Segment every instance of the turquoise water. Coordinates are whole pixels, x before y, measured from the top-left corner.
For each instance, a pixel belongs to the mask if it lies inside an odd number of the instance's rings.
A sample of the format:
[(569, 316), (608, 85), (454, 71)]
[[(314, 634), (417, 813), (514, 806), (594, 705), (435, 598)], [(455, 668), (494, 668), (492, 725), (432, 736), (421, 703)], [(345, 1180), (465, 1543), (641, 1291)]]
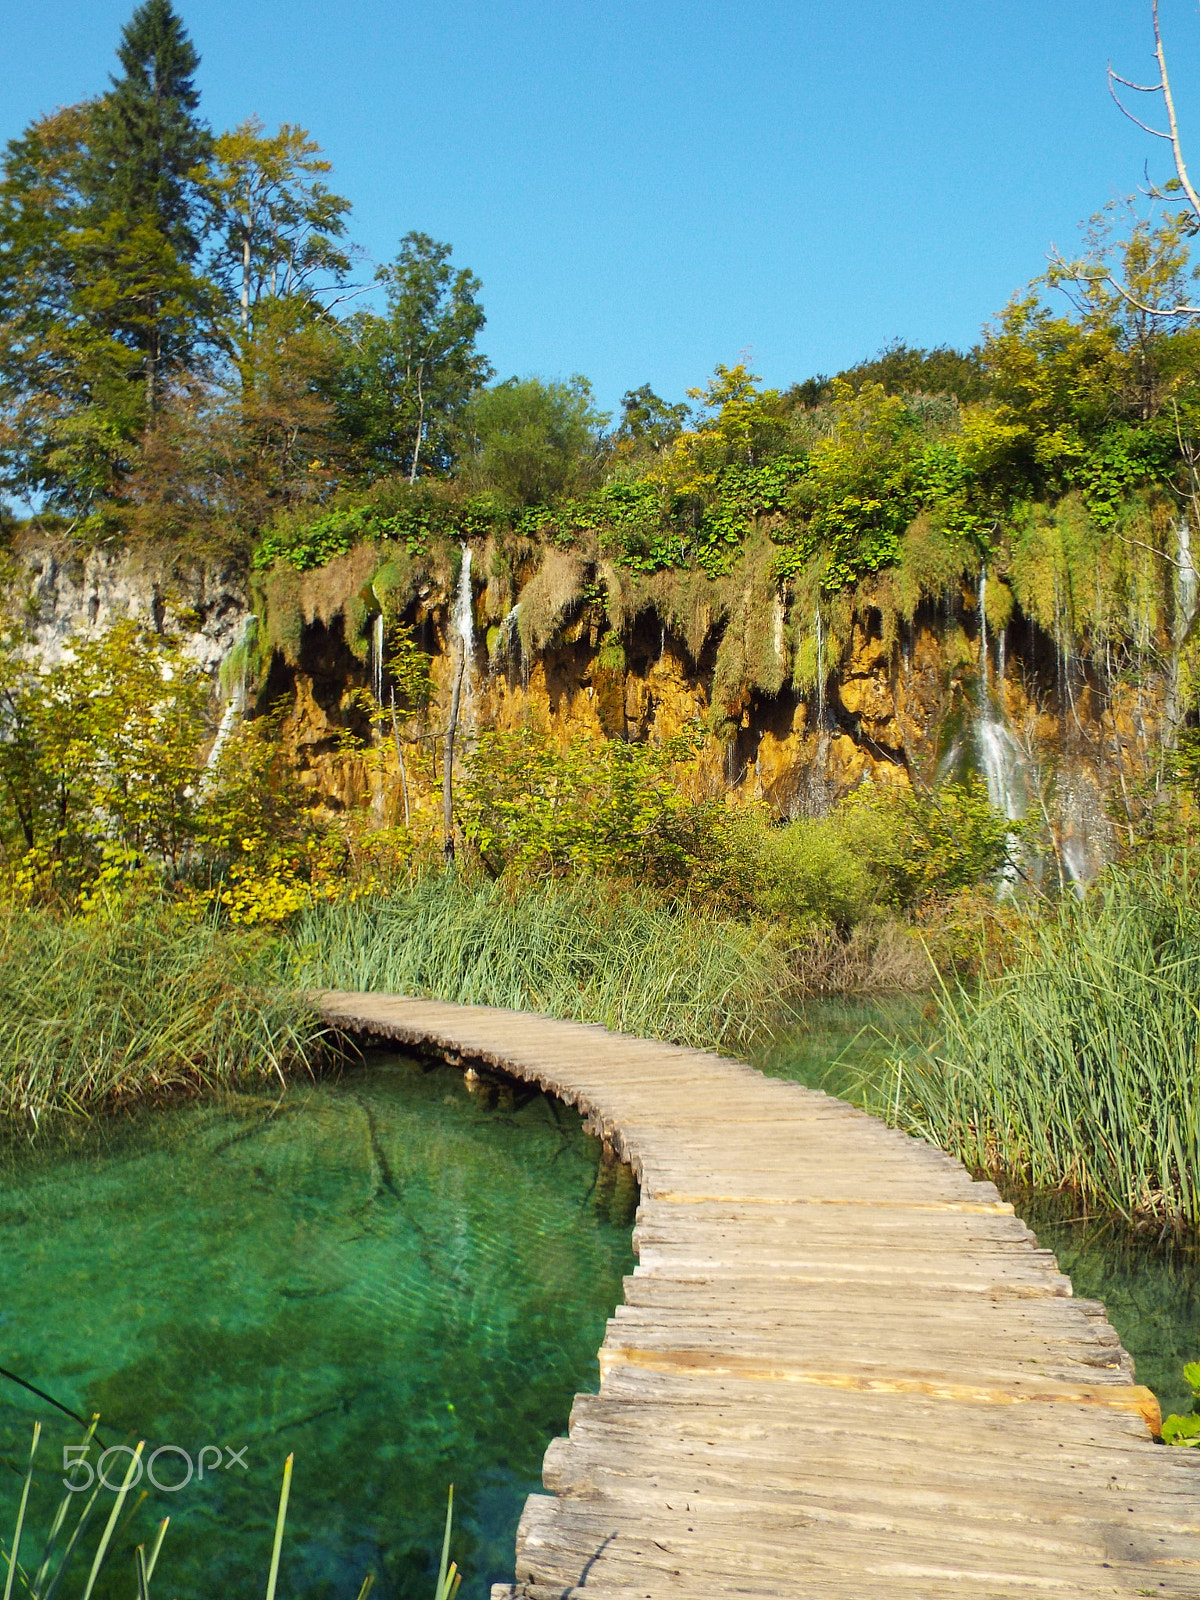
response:
[[(1014, 1191), (1006, 1193), (1046, 1248), (1054, 1249), (1078, 1296), (1104, 1300), (1112, 1324), (1135, 1361), (1137, 1379), (1156, 1391), (1164, 1414), (1192, 1411), (1191, 1395), (1180, 1374), (1184, 1362), (1200, 1359), (1200, 1246), (1138, 1237), (1117, 1220), (1078, 1216), (1079, 1206), (1067, 1197)], [(879, 999), (832, 999), (807, 1003), (798, 1025), (761, 1050), (754, 1063), (767, 1073), (792, 1079), (854, 1101), (862, 1100), (864, 1086), (881, 1086), (887, 1094), (894, 1080), (888, 1062), (911, 1046), (924, 1021), (927, 997), (896, 996)]]
[[(352, 1600), (369, 1570), (380, 1600), (431, 1593), (449, 1482), (455, 1482), (456, 1526), (452, 1549), (465, 1574), (462, 1600), (476, 1600), (511, 1573), (516, 1522), (550, 1438), (564, 1431), (573, 1393), (597, 1386), (596, 1352), (632, 1261), (629, 1233), (636, 1196), (625, 1169), (602, 1164), (600, 1148), (562, 1105), (518, 1086), (466, 1086), (461, 1072), (389, 1056), (322, 1085), (163, 1111), (89, 1135), (87, 1142), (9, 1158), (0, 1175), (0, 1363), (83, 1417), (98, 1410), (102, 1443), (173, 1447), (156, 1464), (159, 1483), (178, 1483), (203, 1445), (245, 1451), (245, 1464), (213, 1466), (178, 1493), (154, 1491), (120, 1535), (107, 1592), (126, 1597), (134, 1587), (130, 1551), (165, 1514), (171, 1517), (154, 1591), (183, 1600), (263, 1591), (283, 1461), (296, 1454), (279, 1593), (316, 1600)], [(11, 1381), (0, 1378), (0, 1537), (8, 1540), (33, 1419), (46, 1427), (30, 1518), (36, 1544), (61, 1497), (62, 1449), (83, 1430)], [(106, 1475), (119, 1481), (127, 1459), (116, 1455)]]

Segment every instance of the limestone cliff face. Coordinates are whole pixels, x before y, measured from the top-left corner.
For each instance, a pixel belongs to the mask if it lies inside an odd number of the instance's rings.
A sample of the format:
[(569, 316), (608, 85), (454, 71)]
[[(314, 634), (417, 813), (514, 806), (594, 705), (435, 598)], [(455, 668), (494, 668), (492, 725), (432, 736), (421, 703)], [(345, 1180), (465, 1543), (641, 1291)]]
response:
[(229, 561), (163, 560), (152, 553), (115, 545), (84, 551), (69, 541), (19, 539), (9, 555), (8, 591), (22, 620), (30, 626), (37, 654), (46, 664), (61, 660), (73, 637), (95, 638), (120, 618), (134, 618), (161, 629), (169, 624), (181, 636), (188, 654), (213, 674), (240, 633), (251, 606), (244, 573)]
[[(973, 769), (985, 774), (993, 801), (1016, 816), (1032, 810), (1046, 826), (1063, 880), (1091, 877), (1133, 815), (1131, 799), (1155, 758), (1169, 685), (1145, 676), (1133, 687), (1102, 690), (1079, 659), (1062, 661), (1048, 640), (1019, 619), (981, 649), (968, 604), (926, 609), (887, 636), (884, 620), (869, 609), (842, 629), (842, 641), (805, 693), (789, 683), (780, 607), (769, 589), (754, 593), (726, 625), (741, 628), (740, 657), (779, 657), (779, 671), (756, 669), (774, 688), (751, 687), (728, 670), (729, 644), (720, 627), (681, 627), (677, 611), (645, 600), (626, 615), (619, 633), (592, 605), (554, 600), (540, 633), (513, 626), (512, 592), (483, 577), (471, 587), (470, 617), (450, 572), (413, 581), (403, 610), (418, 643), (432, 657), (434, 699), (425, 717), (390, 719), (388, 678), (376, 656), (377, 557), (357, 550), (326, 569), (289, 580), (290, 622), (265, 616), (257, 704), (290, 703), (283, 734), (302, 782), (332, 812), (368, 804), (378, 822), (402, 821), (398, 749), (404, 754), (410, 811), (434, 813), (458, 632), (468, 627), (473, 641), (460, 751), (481, 730), (532, 725), (564, 740), (578, 735), (658, 741), (695, 729), (704, 734), (698, 777), (701, 792), (764, 802), (781, 818), (817, 814), (866, 780), (878, 785), (926, 784)], [(58, 659), (74, 634), (95, 635), (121, 615), (177, 629), (194, 658), (216, 677), (219, 662), (240, 636), (250, 611), (267, 609), (245, 574), (230, 564), (157, 560), (144, 552), (116, 549), (80, 554), (68, 547), (27, 541), (13, 552), (10, 591), (24, 609), (42, 659)], [(567, 595), (578, 575), (551, 571), (542, 586)], [(347, 731), (361, 741), (358, 753), (346, 750)]]

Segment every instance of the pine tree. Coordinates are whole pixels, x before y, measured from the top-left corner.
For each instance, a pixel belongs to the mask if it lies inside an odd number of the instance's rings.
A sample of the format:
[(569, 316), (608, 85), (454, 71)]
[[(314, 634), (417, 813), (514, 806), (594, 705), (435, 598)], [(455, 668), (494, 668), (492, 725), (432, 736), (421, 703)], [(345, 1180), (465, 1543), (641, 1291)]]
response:
[(125, 26), (117, 55), (124, 72), (100, 104), (92, 153), (97, 169), (93, 182), (106, 214), (123, 211), (135, 225), (153, 223), (185, 261), (195, 260), (199, 247), (196, 223), (197, 190), (191, 174), (212, 154), (212, 133), (194, 116), (200, 100), (193, 78), (201, 60), (169, 0), (145, 0)]
[(206, 285), (192, 269), (200, 248), (201, 190), (195, 174), (212, 153), (212, 135), (195, 115), (200, 99), (193, 80), (200, 59), (169, 0), (144, 0), (124, 28), (117, 57), (124, 71), (97, 106), (91, 150), (91, 226), (87, 235), (91, 270), (104, 289), (92, 302), (113, 337), (140, 353), (147, 417), (152, 420), (159, 409), (164, 373), (191, 360), (205, 324)]

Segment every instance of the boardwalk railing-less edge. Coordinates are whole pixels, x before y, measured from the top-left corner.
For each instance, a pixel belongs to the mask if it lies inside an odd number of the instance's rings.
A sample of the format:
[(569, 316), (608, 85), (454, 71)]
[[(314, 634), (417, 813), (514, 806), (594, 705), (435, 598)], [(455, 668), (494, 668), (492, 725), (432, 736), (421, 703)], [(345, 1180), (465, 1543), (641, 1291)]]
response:
[(492, 1593), (538, 1600), (710, 1600), (733, 1594), (843, 1600), (1200, 1594), (1200, 1453), (1156, 1444), (1159, 1412), (1098, 1303), (1073, 1298), (1070, 1282), (990, 1183), (973, 1181), (960, 1164), (839, 1101), (713, 1055), (521, 1013), (380, 995), (337, 993), (320, 1002), (329, 1024), (484, 1065), (538, 1085), (576, 1107), (634, 1168), (642, 1189), (634, 1241), (639, 1260), (600, 1351), (601, 1392), (576, 1397), (567, 1438), (552, 1441), (544, 1462), (545, 1495), (530, 1496), (517, 1533), (516, 1584)]

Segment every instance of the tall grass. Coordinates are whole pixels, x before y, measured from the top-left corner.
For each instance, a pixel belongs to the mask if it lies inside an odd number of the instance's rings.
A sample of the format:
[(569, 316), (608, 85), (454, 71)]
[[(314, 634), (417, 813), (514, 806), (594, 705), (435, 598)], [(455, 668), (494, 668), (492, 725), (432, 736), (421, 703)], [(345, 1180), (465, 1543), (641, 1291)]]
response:
[(937, 1039), (913, 1059), (895, 1063), (883, 1111), (974, 1166), (1037, 1188), (1068, 1188), (1131, 1219), (1179, 1227), (1200, 1224), (1200, 856), (1176, 853), (1132, 869), (1113, 869), (1082, 903), (1067, 901), (1049, 922), (1032, 925), (1020, 939), (1014, 960), (1002, 976), (945, 995)]
[(307, 987), (383, 991), (541, 1012), (645, 1036), (720, 1049), (738, 1049), (782, 1019), (791, 980), (785, 958), (771, 935), (762, 930), (626, 894), (612, 899), (589, 883), (543, 884), (515, 895), (498, 883), (473, 886), (450, 873), (421, 879), (412, 889), (387, 898), (314, 907), (302, 916), (293, 930), (296, 980)]
[(317, 1024), (298, 997), (281, 991), (267, 944), (180, 919), (165, 908), (153, 905), (119, 915), (66, 919), (37, 911), (7, 908), (0, 915), (0, 1119), (30, 1126), (55, 1113), (81, 1113), (189, 1089), (209, 1089), (264, 1080), (309, 1063), (317, 1044)]

